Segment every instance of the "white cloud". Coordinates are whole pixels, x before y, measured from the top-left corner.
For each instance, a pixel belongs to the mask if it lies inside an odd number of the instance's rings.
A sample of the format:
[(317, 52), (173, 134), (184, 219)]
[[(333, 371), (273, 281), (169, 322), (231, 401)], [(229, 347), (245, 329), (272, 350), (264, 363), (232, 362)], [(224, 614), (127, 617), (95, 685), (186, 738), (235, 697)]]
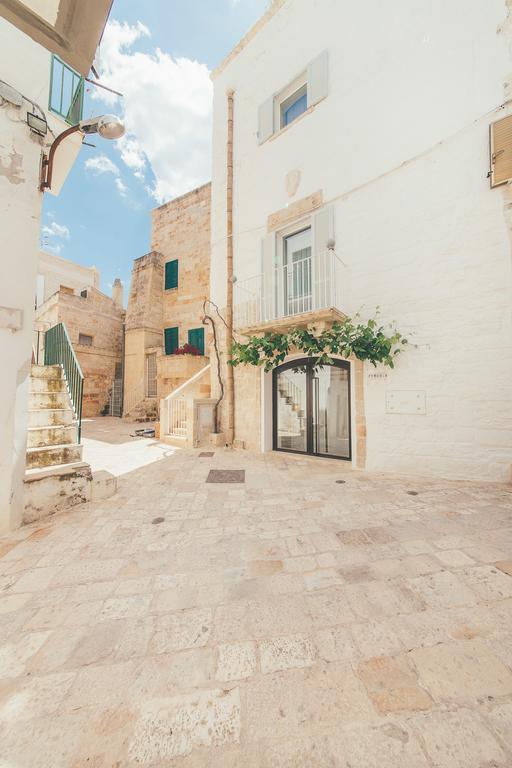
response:
[(114, 181), (117, 189), (122, 197), (127, 197), (128, 188), (119, 176), (120, 176), (120, 170), (118, 166), (105, 155), (99, 155), (88, 159), (85, 163), (85, 169), (96, 175), (111, 174), (115, 177)]
[(51, 253), (55, 255), (60, 255), (62, 251), (62, 244), (56, 244), (43, 243), (45, 251)]
[(116, 178), (115, 181), (116, 186), (119, 192), (122, 197), (126, 197), (127, 196), (128, 188), (120, 178)]
[[(143, 181), (147, 158), (155, 176), (155, 184), (151, 192), (157, 201), (161, 202), (183, 193), (207, 181), (211, 173), (211, 136), (212, 84), (207, 66), (183, 57), (176, 59), (157, 48), (150, 53), (133, 51), (132, 46), (142, 37), (150, 36), (148, 29), (139, 22), (133, 25), (112, 20), (107, 25), (102, 42), (99, 62), (101, 82), (124, 94), (124, 116), (127, 133), (117, 144), (123, 162)], [(111, 106), (111, 111), (122, 110), (122, 103), (117, 97), (101, 89), (93, 89), (93, 97)]]
[(41, 230), (43, 237), (49, 238), (50, 237), (55, 237), (65, 239), (70, 239), (70, 232), (69, 228), (65, 225), (59, 225), (56, 221), (52, 221), (50, 225), (44, 225)]
[(117, 147), (121, 154), (121, 157), (123, 161), (127, 166), (135, 171), (141, 172), (146, 167), (146, 157), (138, 141), (133, 137), (124, 136), (117, 143)]
[(107, 173), (111, 173), (115, 175), (119, 175), (119, 169), (116, 164), (111, 161), (106, 155), (98, 155), (91, 158), (88, 158), (85, 163), (85, 168), (96, 175)]

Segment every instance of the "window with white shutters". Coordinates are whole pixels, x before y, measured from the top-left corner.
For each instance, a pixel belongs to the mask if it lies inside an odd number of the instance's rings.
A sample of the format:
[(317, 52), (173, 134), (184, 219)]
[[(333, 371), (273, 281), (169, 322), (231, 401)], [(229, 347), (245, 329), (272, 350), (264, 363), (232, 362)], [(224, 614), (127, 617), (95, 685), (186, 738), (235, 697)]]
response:
[(271, 96), (260, 105), (258, 112), (258, 140), (261, 145), (277, 132), (291, 124), (295, 120), (326, 97), (328, 93), (328, 82), (329, 64), (328, 51), (325, 50), (309, 63), (303, 73), (293, 80), (287, 86)]

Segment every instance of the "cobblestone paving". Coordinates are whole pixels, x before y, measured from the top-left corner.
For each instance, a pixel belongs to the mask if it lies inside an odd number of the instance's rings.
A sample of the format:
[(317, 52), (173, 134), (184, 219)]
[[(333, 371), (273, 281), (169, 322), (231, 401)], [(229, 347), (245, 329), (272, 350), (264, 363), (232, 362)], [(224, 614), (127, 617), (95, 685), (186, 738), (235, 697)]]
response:
[[(512, 488), (355, 473), (341, 462), (215, 450), (214, 456), (199, 458), (199, 451), (183, 451), (123, 477), (116, 497), (87, 505), (0, 539), (0, 766), (8, 768), (104, 768), (141, 766), (195, 768), (512, 768)], [(205, 483), (210, 470), (245, 469), (245, 484)]]

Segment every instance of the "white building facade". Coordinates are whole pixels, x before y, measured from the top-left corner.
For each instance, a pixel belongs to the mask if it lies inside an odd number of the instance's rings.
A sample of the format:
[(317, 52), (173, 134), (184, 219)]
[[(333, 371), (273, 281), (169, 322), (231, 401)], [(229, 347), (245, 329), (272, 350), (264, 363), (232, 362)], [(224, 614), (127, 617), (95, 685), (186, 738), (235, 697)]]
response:
[(35, 306), (37, 308), (63, 287), (78, 293), (82, 290), (89, 287), (100, 288), (100, 272), (95, 266), (87, 267), (44, 251), (40, 251), (38, 259)]
[[(88, 74), (110, 7), (109, 0), (101, 0), (92, 7), (74, 0), (53, 0), (44, 4), (35, 1), (15, 4), (1, 4), (0, 9), (0, 80), (0, 235), (2, 244), (0, 266), (0, 350), (2, 357), (0, 380), (0, 532), (19, 525), (22, 517), (29, 387), (40, 234), (42, 195), (40, 181), (42, 159), (57, 136), (79, 120), (83, 86), (82, 76)], [(51, 192), (57, 195), (79, 152), (83, 137), (76, 132), (62, 142), (55, 156)]]
[(228, 95), (233, 91), (233, 268), (235, 337), (313, 324), (320, 328), (346, 315), (370, 318), (378, 306), (382, 323), (393, 323), (410, 341), (394, 370), (350, 359), (320, 372), (296, 370), (300, 351), (280, 370), (265, 375), (260, 368), (241, 366), (235, 370), (235, 440), (251, 449), (294, 451), (348, 460), (360, 468), (474, 480), (509, 481), (512, 462), (512, 297), (510, 186), (490, 184), (512, 176), (512, 131), (507, 121), (491, 129), (494, 157), (490, 158), (490, 126), (512, 114), (509, 4), (502, 0), (413, 3), (403, 0), (380, 4), (370, 0), (275, 0), (268, 12), (214, 73), (214, 144), (212, 198), (211, 298), (223, 309), (227, 302)]

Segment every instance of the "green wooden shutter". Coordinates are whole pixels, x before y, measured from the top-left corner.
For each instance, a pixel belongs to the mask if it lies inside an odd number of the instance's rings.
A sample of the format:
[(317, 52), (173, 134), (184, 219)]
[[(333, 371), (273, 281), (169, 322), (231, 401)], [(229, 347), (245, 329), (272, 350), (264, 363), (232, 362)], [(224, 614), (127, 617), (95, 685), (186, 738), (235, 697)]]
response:
[(165, 290), (179, 287), (178, 286), (178, 260), (176, 259), (165, 263)]
[(165, 353), (167, 355), (171, 355), (175, 352), (179, 345), (179, 331), (178, 327), (173, 327), (164, 329)]
[(204, 328), (199, 328), (197, 329), (190, 329), (188, 332), (188, 343), (198, 349), (201, 355), (204, 355), (204, 348), (205, 350), (204, 341)]

